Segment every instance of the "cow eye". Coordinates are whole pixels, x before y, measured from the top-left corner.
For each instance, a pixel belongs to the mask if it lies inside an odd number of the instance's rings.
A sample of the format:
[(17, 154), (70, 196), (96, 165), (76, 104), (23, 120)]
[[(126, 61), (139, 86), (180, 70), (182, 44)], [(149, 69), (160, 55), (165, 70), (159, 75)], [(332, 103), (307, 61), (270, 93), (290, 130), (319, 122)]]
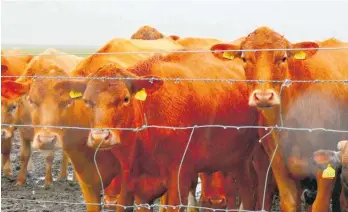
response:
[(26, 98), (29, 104), (31, 105), (35, 105), (35, 104), (28, 95)]
[(15, 105), (10, 105), (8, 108), (8, 112), (12, 112), (18, 107)]
[(61, 105), (63, 107), (67, 107), (71, 106), (72, 102), (72, 100), (67, 100), (69, 101), (62, 102)]
[(282, 59), (282, 62), (286, 62), (287, 58), (285, 55)]
[(128, 103), (129, 101), (129, 97), (125, 97), (124, 99), (124, 103)]
[(240, 58), (242, 59), (245, 64), (246, 62), (246, 58), (244, 57)]
[(84, 100), (85, 106), (90, 108), (94, 106), (94, 105), (93, 101), (89, 100), (84, 99), (86, 100)]

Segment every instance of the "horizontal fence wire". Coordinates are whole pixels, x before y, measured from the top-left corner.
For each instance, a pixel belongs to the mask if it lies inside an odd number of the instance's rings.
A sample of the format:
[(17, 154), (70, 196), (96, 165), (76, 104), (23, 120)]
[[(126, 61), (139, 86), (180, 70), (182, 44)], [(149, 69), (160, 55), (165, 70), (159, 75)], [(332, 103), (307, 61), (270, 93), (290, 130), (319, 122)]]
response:
[(287, 127), (283, 127), (275, 125), (276, 126), (246, 126), (224, 125), (198, 125), (182, 127), (169, 126), (149, 125), (143, 125), (142, 127), (136, 128), (101, 128), (79, 127), (60, 126), (46, 125), (42, 125), (20, 124), (9, 124), (3, 123), (5, 124), (1, 124), (2, 126), (13, 127), (21, 127), (42, 128), (65, 129), (89, 130), (97, 129), (104, 130), (114, 130), (137, 131), (141, 131), (150, 128), (164, 129), (177, 130), (187, 130), (197, 128), (212, 128), (235, 129), (237, 130), (242, 129), (254, 129), (277, 130), (282, 131), (280, 130), (297, 131), (309, 131), (307, 132), (320, 131), (340, 133), (348, 133), (348, 130), (342, 130), (322, 128), (305, 128)]
[(233, 52), (249, 52), (270, 51), (295, 51), (316, 50), (347, 50), (348, 48), (348, 47), (342, 46), (340, 47), (329, 47), (307, 48), (275, 48), (253, 49), (240, 49), (232, 50), (234, 49), (224, 50), (211, 50), (207, 49), (191, 50), (187, 49), (183, 50), (172, 50), (166, 51), (168, 50), (154, 51), (130, 51), (108, 52), (101, 52), (79, 53), (67, 53), (63, 52), (56, 54), (45, 54), (41, 53), (33, 54), (24, 54), (26, 53), (18, 54), (2, 54), (2, 56), (54, 56), (75, 55), (107, 55), (128, 54), (153, 54), (174, 53), (212, 53)]
[[(240, 126), (218, 125), (205, 125), (183, 126), (168, 126), (148, 125), (146, 124), (140, 127), (120, 128), (90, 128), (84, 127), (62, 126), (37, 125), (23, 124), (1, 124), (1, 126), (14, 127), (50, 128), (88, 130), (96, 129), (113, 130), (123, 130), (140, 131), (150, 128), (154, 128), (176, 130), (192, 130), (191, 134), (181, 161), (180, 166), (183, 164), (185, 155), (189, 145), (192, 136), (195, 129), (206, 128), (241, 129), (259, 129), (270, 130), (260, 141), (271, 134), (275, 130), (306, 131), (310, 132), (317, 131), (322, 131), (340, 133), (348, 133), (348, 130), (344, 130), (320, 128), (296, 128), (283, 126), (282, 119), (280, 126)], [(1, 76), (1, 78), (23, 78), (46, 79), (77, 79), (100, 80), (147, 80), (152, 81), (159, 80), (176, 81), (174, 82), (187, 81), (218, 82), (236, 83), (234, 82), (250, 82), (263, 83), (267, 82), (278, 83), (282, 83), (282, 86), (288, 87), (293, 83), (343, 83), (348, 86), (348, 79), (332, 80), (291, 80), (287, 79), (283, 80), (248, 80), (226, 79), (185, 78), (152, 78), (148, 79), (142, 78), (132, 78), (126, 77), (122, 78), (118, 77), (89, 77), (53, 76)], [(240, 52), (275, 51), (288, 51), (321, 50), (348, 50), (348, 47), (335, 47), (325, 48), (322, 47), (318, 48), (269, 49), (254, 49), (232, 50), (186, 50), (164, 51), (146, 51), (124, 52), (109, 52), (105, 53), (101, 52), (85, 53), (77, 53), (41, 54), (4, 54), (1, 56), (47, 56), (80, 55), (106, 55), (129, 54), (149, 54), (172, 53), (196, 53), (219, 52)], [(135, 204), (132, 206), (127, 206), (116, 204), (106, 204), (102, 201), (98, 203), (47, 201), (45, 200), (35, 200), (1, 197), (2, 200), (13, 201), (24, 201), (38, 203), (66, 204), (73, 205), (98, 205), (102, 206), (102, 210), (105, 211), (104, 206), (116, 206), (126, 208), (132, 208), (136, 209), (143, 208), (161, 207), (166, 208), (192, 208), (216, 211), (241, 211), (250, 212), (256, 210), (228, 209), (219, 209), (204, 207), (183, 205), (180, 197), (180, 205), (172, 206), (174, 205), (146, 204)], [(264, 201), (268, 176), (275, 153), (278, 148), (278, 144), (277, 144), (270, 162), (267, 173), (262, 204), (262, 210), (258, 211), (264, 211)], [(96, 157), (99, 147), (95, 150), (94, 161), (99, 176), (102, 180), (97, 164)], [(180, 194), (179, 184), (178, 180), (178, 191)], [(180, 168), (179, 170), (178, 176), (180, 176)], [(104, 188), (103, 193), (102, 198), (104, 198)]]
[[(132, 206), (127, 206), (116, 204), (104, 204), (106, 205), (116, 207), (122, 207), (125, 209), (131, 208), (135, 209), (146, 208), (148, 209), (156, 207), (165, 208), (163, 209), (171, 208), (175, 209), (180, 208), (193, 208), (206, 210), (219, 211), (231, 211), (250, 212), (263, 211), (261, 210), (253, 210), (233, 209), (218, 209), (205, 207), (197, 206), (177, 205), (171, 205), (151, 204), (135, 204)], [(61, 204), (76, 205), (92, 205), (97, 206), (97, 205), (101, 206), (103, 204), (99, 203), (88, 203), (80, 202), (82, 203), (74, 202), (55, 201), (43, 200), (35, 200), (25, 199), (11, 198), (3, 197), (0, 199), (10, 201), (23, 201), (37, 203)]]
[(154, 78), (150, 78), (118, 77), (100, 77), (78, 76), (45, 76), (35, 75), (33, 76), (1, 76), (1, 78), (22, 78), (45, 79), (52, 79), (61, 80), (66, 79), (85, 80), (83, 79), (92, 80), (99, 80), (103, 81), (108, 80), (142, 80), (151, 82), (154, 81), (173, 81), (177, 82), (184, 81), (190, 81), (213, 82), (219, 82), (234, 83), (238, 82), (255, 83), (286, 83), (289, 85), (292, 83), (343, 83), (348, 86), (348, 79), (326, 80), (314, 79), (316, 80), (292, 80), (288, 79), (280, 80), (259, 80), (237, 79), (227, 79), (205, 78)]

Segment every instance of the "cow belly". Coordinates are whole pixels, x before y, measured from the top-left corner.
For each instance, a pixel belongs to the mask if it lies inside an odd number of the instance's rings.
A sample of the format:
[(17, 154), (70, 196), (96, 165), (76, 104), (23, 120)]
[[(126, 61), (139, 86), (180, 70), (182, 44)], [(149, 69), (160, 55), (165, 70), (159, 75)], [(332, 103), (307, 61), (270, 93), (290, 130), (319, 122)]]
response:
[[(314, 92), (302, 95), (292, 102), (288, 109), (283, 113), (284, 126), (292, 128), (319, 128), (339, 130), (348, 130), (348, 108), (345, 103), (329, 95)], [(310, 160), (314, 151), (321, 149), (328, 149), (335, 150), (339, 141), (348, 135), (345, 133), (329, 132), (321, 130), (304, 131), (292, 130), (288, 130), (280, 132), (280, 147), (283, 153), (284, 159), (287, 162), (287, 166), (297, 174), (301, 172), (306, 173), (312, 172), (315, 168)]]

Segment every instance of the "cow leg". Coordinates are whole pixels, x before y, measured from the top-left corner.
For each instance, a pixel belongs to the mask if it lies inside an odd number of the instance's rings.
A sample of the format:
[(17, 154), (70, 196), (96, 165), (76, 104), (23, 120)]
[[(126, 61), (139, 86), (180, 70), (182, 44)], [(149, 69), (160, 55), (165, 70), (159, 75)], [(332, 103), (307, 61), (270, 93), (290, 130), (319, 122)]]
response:
[(82, 178), (79, 177), (79, 173), (76, 173), (77, 177), (76, 175), (78, 181), (86, 203), (86, 211), (89, 212), (99, 212), (101, 209), (100, 204), (99, 206), (100, 200), (100, 195), (101, 185), (99, 182), (99, 181), (93, 184), (86, 183), (80, 179)]
[(62, 162), (59, 175), (58, 176), (58, 180), (62, 181), (66, 181), (67, 179), (67, 172), (69, 163), (69, 159), (66, 155), (64, 151), (63, 150)]
[(23, 139), (21, 135), (21, 144), (20, 163), (20, 169), (19, 174), (16, 185), (22, 185), (26, 182), (27, 168), (29, 160), (31, 156), (31, 142), (28, 140)]
[(133, 211), (133, 208), (128, 206), (133, 206), (134, 198), (133, 193), (130, 188), (131, 183), (130, 172), (129, 174), (129, 169), (126, 170), (123, 166), (122, 168), (122, 175), (120, 195), (119, 194), (118, 204), (123, 206), (117, 206), (116, 211), (118, 212), (129, 211), (129, 212)]
[[(187, 205), (188, 203), (188, 197), (192, 184), (194, 176), (195, 177), (197, 177), (197, 175), (191, 173), (191, 172), (187, 170), (186, 171), (184, 166), (182, 166), (180, 176), (180, 178), (178, 178), (178, 168), (174, 169), (168, 169), (172, 172), (170, 175), (168, 182), (168, 204), (169, 206), (167, 210), (170, 212), (179, 210), (184, 212), (185, 208), (183, 207), (179, 207), (180, 203), (183, 205)], [(180, 195), (179, 197), (178, 186), (178, 181), (179, 179), (180, 187)], [(181, 203), (180, 201), (181, 198)]]
[(348, 211), (348, 200), (345, 196), (343, 189), (340, 194), (340, 200), (339, 198), (340, 202), (340, 206), (341, 212), (345, 212)]
[[(235, 209), (239, 208), (241, 202), (240, 200), (240, 196), (238, 190), (238, 183), (234, 176), (230, 171), (227, 176), (227, 183), (226, 187), (230, 189), (228, 190), (227, 191), (226, 197), (227, 199), (227, 208), (228, 210)], [(238, 204), (237, 201), (237, 196), (238, 198)]]
[[(159, 177), (155, 177), (144, 174), (139, 177), (136, 181), (134, 190), (136, 191), (135, 195), (136, 203), (139, 204), (153, 204), (155, 200), (161, 197), (160, 201), (165, 205), (167, 204), (167, 194), (165, 184), (163, 179)], [(153, 207), (149, 208), (145, 207), (141, 207), (136, 211), (153, 211)], [(162, 210), (164, 211), (167, 209), (163, 208)]]
[[(256, 173), (257, 177), (257, 191), (258, 189), (257, 196), (257, 205), (256, 209), (259, 210), (264, 209), (262, 210), (271, 211), (272, 206), (273, 198), (275, 192), (276, 186), (272, 169), (269, 172), (267, 177), (267, 171), (269, 164), (269, 159), (267, 155), (264, 151), (262, 145), (260, 149), (260, 147), (256, 147), (256, 152), (254, 152), (253, 163), (253, 167)], [(263, 199), (265, 200), (264, 207), (263, 209), (262, 207), (263, 203)], [(266, 192), (264, 198), (264, 190), (266, 186)], [(265, 184), (267, 178), (267, 185), (265, 185)]]
[(188, 199), (188, 206), (192, 206), (187, 209), (188, 212), (196, 212), (200, 211), (195, 207), (199, 204), (197, 204), (195, 193), (196, 195), (196, 190), (198, 182), (198, 175), (195, 180), (192, 184), (191, 189), (189, 192)]
[(160, 199), (160, 205), (159, 212), (166, 212), (165, 204), (166, 206), (168, 203), (168, 196), (167, 191)]
[(108, 206), (108, 204), (117, 204), (117, 201), (119, 197), (121, 182), (121, 176), (115, 176), (112, 181), (108, 187), (104, 190), (104, 203), (106, 204), (105, 207), (111, 209), (116, 209), (116, 207), (114, 206)]
[(54, 158), (55, 151), (54, 153), (54, 151), (50, 151), (48, 152), (47, 152), (45, 157), (46, 161), (46, 167), (45, 182), (45, 186), (49, 186), (53, 184), (52, 173), (52, 166)]
[(254, 180), (252, 178), (250, 167), (250, 160), (245, 160), (245, 162), (240, 166), (240, 170), (236, 173), (238, 181), (240, 182), (239, 184), (241, 185), (239, 191), (240, 196), (243, 203), (243, 209), (248, 210), (254, 210), (256, 205), (256, 201), (255, 194), (253, 190), (254, 188), (253, 184)]
[(312, 210), (316, 212), (325, 212), (329, 211), (330, 206), (330, 202), (332, 194), (333, 189), (335, 185), (335, 180), (336, 182), (337, 177), (333, 179), (326, 179), (322, 178), (322, 171), (318, 171), (316, 175), (317, 183), (318, 186), (316, 198), (312, 206)]
[(1, 169), (3, 172), (4, 176), (12, 176), (12, 165), (10, 159), (10, 155), (12, 147), (12, 138), (8, 138), (10, 139), (5, 139), (1, 140), (1, 148), (2, 160)]
[(270, 159), (273, 157), (273, 161), (271, 162), (271, 166), (276, 183), (279, 191), (280, 201), (282, 211), (287, 212), (291, 212), (300, 211), (300, 197), (298, 189), (299, 185), (290, 177), (286, 167), (283, 162), (281, 154), (279, 149), (274, 153), (276, 147), (277, 139), (276, 140), (277, 135), (273, 132), (262, 141), (263, 146)]

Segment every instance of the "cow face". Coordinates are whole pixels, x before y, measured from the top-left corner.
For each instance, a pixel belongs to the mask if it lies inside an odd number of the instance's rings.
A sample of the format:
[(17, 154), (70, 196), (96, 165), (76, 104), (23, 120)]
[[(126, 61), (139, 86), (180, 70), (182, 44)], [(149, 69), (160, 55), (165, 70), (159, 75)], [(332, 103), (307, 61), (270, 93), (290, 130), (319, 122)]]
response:
[[(1, 123), (4, 124), (16, 124), (16, 123), (18, 119), (18, 103), (19, 99), (9, 99), (2, 97), (1, 100)], [(14, 127), (10, 126), (2, 126), (1, 133), (1, 140), (6, 140), (11, 139), (14, 135)]]
[[(26, 110), (29, 111), (30, 117), (33, 125), (50, 126), (69, 126), (69, 121), (73, 113), (72, 108), (74, 103), (73, 99), (69, 96), (69, 90), (71, 89), (66, 82), (62, 82), (55, 79), (37, 79), (20, 82), (10, 81), (2, 84), (2, 95), (10, 99), (15, 99), (23, 96), (23, 104)], [(40, 150), (51, 150), (62, 147), (62, 142), (65, 129), (54, 128), (46, 127), (48, 128), (36, 127), (34, 130), (33, 147)], [(63, 76), (67, 74), (64, 71), (54, 66), (43, 71), (43, 76), (47, 75), (50, 76)]]
[[(105, 65), (96, 72), (93, 76), (98, 77), (113, 76), (111, 77), (122, 78), (129, 77), (139, 79), (137, 80), (107, 80), (103, 81), (99, 80), (90, 80), (87, 84), (83, 97), (86, 107), (90, 108), (93, 114), (92, 127), (95, 128), (134, 128), (143, 126), (144, 122), (142, 108), (142, 104), (146, 104), (144, 97), (150, 95), (161, 87), (163, 83), (161, 80), (155, 80), (151, 83), (147, 78), (152, 76), (139, 77), (127, 71), (121, 70), (114, 65)], [(125, 144), (125, 141), (131, 139), (129, 136), (134, 136), (136, 132), (128, 130), (120, 130), (114, 129), (110, 130), (106, 129), (95, 129), (91, 131), (88, 141), (88, 145), (91, 147), (104, 149), (120, 143)]]
[[(296, 49), (301, 48), (318, 48), (318, 44), (314, 42), (304, 42), (292, 44), (286, 40), (283, 36), (266, 27), (262, 27), (257, 29), (246, 37), (244, 41), (240, 45), (224, 44), (217, 44), (211, 47), (211, 50), (217, 50), (221, 51), (212, 53), (219, 59), (226, 60), (233, 58), (239, 58), (243, 60), (245, 73), (247, 80), (278, 80), (282, 81), (286, 79), (293, 79), (294, 75), (291, 71), (294, 65), (300, 65), (293, 63), (309, 58), (316, 53), (317, 50), (308, 50), (302, 51)], [(280, 104), (280, 89), (282, 83), (274, 82), (266, 82), (260, 83), (254, 82), (250, 83), (248, 82), (250, 92), (249, 95), (249, 105), (253, 107), (257, 107), (262, 109), (269, 108)], [(237, 51), (240, 50), (257, 50), (259, 49), (280, 49), (275, 51)], [(231, 52), (223, 52), (223, 50), (236, 50)], [(287, 49), (293, 49), (295, 50), (285, 50)], [(306, 73), (299, 73), (304, 75)]]
[(324, 150), (319, 150), (313, 153), (313, 160), (316, 165), (321, 168), (325, 167), (329, 164), (335, 168), (342, 168), (341, 177), (342, 186), (344, 193), (346, 193), (348, 198), (348, 140), (343, 140), (338, 143), (337, 146), (338, 151)]

